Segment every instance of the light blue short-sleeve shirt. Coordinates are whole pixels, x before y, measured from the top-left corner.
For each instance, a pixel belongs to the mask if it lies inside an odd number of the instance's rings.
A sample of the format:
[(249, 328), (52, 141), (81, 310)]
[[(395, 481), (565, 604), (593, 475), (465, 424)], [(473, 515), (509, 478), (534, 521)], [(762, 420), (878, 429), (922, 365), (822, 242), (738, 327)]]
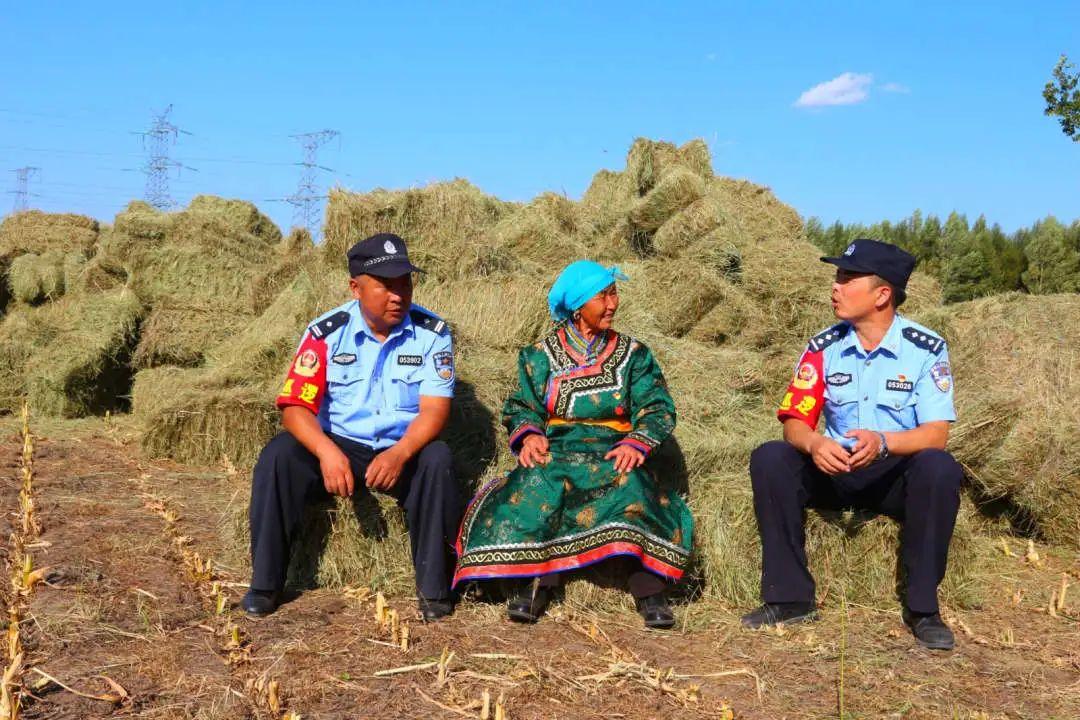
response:
[(810, 348), (821, 338), (823, 358), (825, 434), (846, 447), (853, 446), (855, 439), (843, 437), (849, 430), (866, 429), (886, 432), (910, 430), (924, 423), (935, 421), (955, 422), (954, 385), (946, 342), (928, 329), (897, 314), (879, 346), (868, 352), (862, 347), (853, 328), (846, 322), (834, 326), (811, 341)]
[(316, 327), (321, 320), (345, 311), (350, 315), (348, 321), (326, 336), (326, 395), (317, 414), (324, 431), (368, 445), (378, 451), (396, 444), (419, 413), (419, 403), (422, 396), (453, 397), (455, 378), (452, 340), (448, 325), (433, 313), (415, 304), (399, 325), (393, 328), (383, 343), (376, 339), (363, 317), (358, 302), (354, 300), (323, 315), (311, 325)]

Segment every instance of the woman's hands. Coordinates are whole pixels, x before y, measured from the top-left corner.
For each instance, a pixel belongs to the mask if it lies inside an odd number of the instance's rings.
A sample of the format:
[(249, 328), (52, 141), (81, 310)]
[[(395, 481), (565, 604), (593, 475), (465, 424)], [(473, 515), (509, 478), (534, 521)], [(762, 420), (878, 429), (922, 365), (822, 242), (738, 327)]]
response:
[[(521, 466), (532, 468), (538, 465), (547, 465), (551, 459), (549, 453), (549, 442), (546, 436), (534, 433), (523, 439), (518, 457), (518, 461)], [(604, 460), (613, 460), (616, 472), (627, 473), (645, 463), (645, 455), (640, 451), (627, 445), (617, 445), (604, 456)]]
[(640, 451), (627, 445), (617, 445), (604, 456), (605, 460), (614, 460), (615, 470), (620, 473), (627, 473), (643, 464), (645, 460), (645, 455)]
[(544, 465), (550, 462), (549, 447), (549, 442), (546, 436), (536, 433), (531, 433), (524, 438), (521, 445), (521, 449), (518, 455), (518, 460), (521, 465), (528, 468), (534, 468), (537, 464)]

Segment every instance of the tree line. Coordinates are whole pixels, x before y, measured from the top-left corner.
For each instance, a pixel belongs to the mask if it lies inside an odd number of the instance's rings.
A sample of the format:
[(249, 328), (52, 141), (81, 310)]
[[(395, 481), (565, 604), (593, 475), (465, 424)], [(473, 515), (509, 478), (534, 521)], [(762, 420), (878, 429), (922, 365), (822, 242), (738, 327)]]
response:
[(953, 211), (943, 223), (936, 215), (925, 216), (917, 209), (912, 215), (897, 222), (885, 221), (868, 226), (859, 223), (845, 224), (838, 221), (827, 227), (815, 216), (806, 221), (807, 238), (827, 254), (840, 254), (855, 238), (872, 238), (898, 245), (918, 258), (918, 269), (933, 275), (941, 283), (945, 302), (952, 303), (1003, 292), (1018, 291), (1036, 294), (1080, 292), (1080, 219), (1067, 225), (1050, 216), (1008, 235), (997, 224), (989, 225), (983, 215), (970, 224), (965, 215)]

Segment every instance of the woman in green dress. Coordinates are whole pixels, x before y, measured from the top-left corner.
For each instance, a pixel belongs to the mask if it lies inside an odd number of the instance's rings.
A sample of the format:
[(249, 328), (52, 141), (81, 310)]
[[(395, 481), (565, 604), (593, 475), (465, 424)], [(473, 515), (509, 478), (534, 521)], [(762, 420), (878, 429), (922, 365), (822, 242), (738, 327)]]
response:
[(534, 622), (542, 615), (563, 572), (614, 559), (626, 564), (628, 586), (648, 627), (667, 628), (675, 622), (665, 597), (666, 585), (681, 578), (689, 561), (693, 523), (688, 507), (677, 493), (662, 488), (645, 460), (675, 429), (676, 411), (660, 369), (647, 346), (611, 328), (619, 302), (615, 281), (627, 279), (614, 267), (606, 268), (592, 261), (577, 261), (562, 271), (548, 297), (555, 328), (536, 344), (521, 350), (518, 363), (519, 386), (504, 404), (503, 418), (518, 465), (514, 470), (483, 485), (466, 510), (457, 544), (458, 564), (453, 583), (504, 578), (530, 578), (520, 593), (509, 601), (508, 614), (513, 621)]

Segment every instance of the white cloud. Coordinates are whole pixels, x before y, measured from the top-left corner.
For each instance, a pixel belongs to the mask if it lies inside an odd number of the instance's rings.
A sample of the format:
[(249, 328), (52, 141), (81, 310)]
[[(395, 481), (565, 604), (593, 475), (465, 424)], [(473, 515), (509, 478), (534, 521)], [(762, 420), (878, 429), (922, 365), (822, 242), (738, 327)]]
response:
[(871, 74), (861, 74), (846, 72), (833, 79), (819, 84), (802, 93), (794, 105), (796, 107), (809, 108), (829, 106), (857, 104), (866, 101), (873, 78)]
[(911, 92), (910, 88), (902, 84), (893, 82), (889, 82), (880, 86), (880, 89), (886, 92), (904, 94), (908, 94)]

